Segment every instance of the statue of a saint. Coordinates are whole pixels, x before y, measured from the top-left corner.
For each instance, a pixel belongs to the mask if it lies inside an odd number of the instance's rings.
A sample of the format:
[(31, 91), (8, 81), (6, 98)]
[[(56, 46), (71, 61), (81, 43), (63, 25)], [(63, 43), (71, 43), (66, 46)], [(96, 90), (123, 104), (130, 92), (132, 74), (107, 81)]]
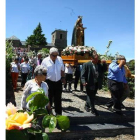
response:
[(84, 29), (87, 29), (83, 27), (82, 20), (82, 16), (78, 16), (78, 18), (74, 27), (72, 36), (72, 40), (71, 45), (78, 46), (78, 45), (83, 46), (84, 46)]

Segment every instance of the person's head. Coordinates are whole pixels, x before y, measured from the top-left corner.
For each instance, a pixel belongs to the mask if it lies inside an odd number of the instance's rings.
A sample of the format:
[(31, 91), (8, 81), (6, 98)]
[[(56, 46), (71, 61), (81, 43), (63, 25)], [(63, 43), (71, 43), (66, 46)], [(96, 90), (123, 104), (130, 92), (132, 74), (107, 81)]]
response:
[(40, 58), (42, 57), (42, 53), (40, 52), (38, 52), (37, 57)]
[(92, 63), (97, 64), (98, 62), (98, 55), (96, 51), (94, 50), (91, 56), (91, 59)]
[(55, 61), (59, 53), (57, 48), (53, 47), (52, 47), (49, 52), (50, 54), (50, 58), (53, 60), (51, 61)]
[(14, 59), (15, 63), (18, 63), (19, 59), (17, 57)]
[(41, 65), (39, 65), (35, 68), (34, 72), (35, 78), (36, 79), (39, 81), (45, 81), (46, 79), (47, 73), (47, 69)]
[(18, 58), (20, 55), (20, 53), (17, 53)]
[(126, 63), (126, 59), (125, 56), (121, 55), (118, 55), (116, 58), (116, 60), (125, 60)]
[(64, 65), (67, 67), (69, 67), (69, 64), (67, 63)]
[(25, 63), (28, 63), (29, 59), (27, 58), (25, 58)]

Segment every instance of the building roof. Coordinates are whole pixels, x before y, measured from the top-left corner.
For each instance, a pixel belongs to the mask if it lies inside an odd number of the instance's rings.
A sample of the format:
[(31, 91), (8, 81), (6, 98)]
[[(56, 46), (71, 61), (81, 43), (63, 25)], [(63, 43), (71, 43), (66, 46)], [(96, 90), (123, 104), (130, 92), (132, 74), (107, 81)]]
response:
[(56, 46), (52, 43), (47, 43), (46, 47), (47, 46)]
[(26, 41), (20, 41), (22, 45), (26, 45)]
[(52, 34), (57, 31), (62, 31), (67, 32), (67, 30), (55, 29), (56, 30), (52, 32)]
[(14, 36), (12, 36), (9, 38), (6, 39), (10, 40), (20, 40), (20, 39), (13, 35)]

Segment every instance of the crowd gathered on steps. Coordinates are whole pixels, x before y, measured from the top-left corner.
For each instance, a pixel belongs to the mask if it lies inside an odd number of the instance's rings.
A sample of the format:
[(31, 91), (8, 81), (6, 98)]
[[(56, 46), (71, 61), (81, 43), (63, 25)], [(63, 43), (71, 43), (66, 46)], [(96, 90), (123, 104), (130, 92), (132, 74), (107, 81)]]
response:
[[(17, 91), (17, 80), (20, 72), (22, 80), (21, 85), (23, 88), (23, 93), (21, 101), (21, 108), (25, 110), (29, 110), (29, 104), (32, 99), (26, 103), (26, 98), (32, 93), (37, 91), (40, 87), (44, 90), (45, 94), (49, 99), (49, 103), (45, 106), (48, 112), (52, 112), (52, 105), (54, 104), (55, 115), (62, 115), (62, 91), (72, 92), (72, 83), (74, 83), (74, 90), (77, 91), (77, 85), (80, 81), (80, 92), (84, 92), (84, 88), (86, 91), (86, 95), (87, 97), (86, 102), (84, 107), (87, 112), (90, 112), (96, 116), (100, 115), (95, 107), (95, 103), (96, 98), (95, 98), (98, 89), (102, 89), (104, 74), (108, 70), (108, 77), (107, 75), (108, 83), (107, 81), (108, 86), (111, 96), (110, 100), (105, 104), (109, 110), (113, 110), (116, 114), (122, 115), (122, 108), (124, 107), (123, 102), (128, 96), (130, 91), (127, 82), (126, 77), (134, 77), (126, 65), (126, 59), (123, 55), (119, 55), (115, 61), (114, 59), (108, 67), (105, 60), (100, 60), (96, 51), (93, 51), (90, 61), (83, 64), (71, 65), (73, 64), (64, 64), (62, 59), (59, 55), (58, 49), (53, 47), (49, 50), (49, 55), (42, 59), (41, 53), (38, 53), (36, 57), (35, 55), (30, 57), (24, 56), (22, 59), (19, 53), (11, 64), (11, 76), (14, 90)], [(73, 74), (74, 76), (76, 78), (73, 78)], [(120, 63), (117, 61), (120, 60)]]

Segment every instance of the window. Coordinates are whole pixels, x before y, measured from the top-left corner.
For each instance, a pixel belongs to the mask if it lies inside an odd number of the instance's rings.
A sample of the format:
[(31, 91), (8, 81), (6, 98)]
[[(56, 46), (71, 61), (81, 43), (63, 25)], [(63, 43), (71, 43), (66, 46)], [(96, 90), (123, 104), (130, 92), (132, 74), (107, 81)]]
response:
[(60, 34), (60, 39), (62, 39), (62, 34)]

